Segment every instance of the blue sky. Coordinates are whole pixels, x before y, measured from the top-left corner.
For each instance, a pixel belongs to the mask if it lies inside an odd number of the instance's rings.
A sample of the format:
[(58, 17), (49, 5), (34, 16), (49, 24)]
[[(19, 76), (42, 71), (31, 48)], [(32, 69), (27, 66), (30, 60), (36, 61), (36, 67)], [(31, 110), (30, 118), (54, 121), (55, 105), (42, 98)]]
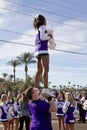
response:
[[(14, 41), (22, 43), (34, 45), (35, 37), (35, 31), (33, 27), (33, 19), (36, 14), (41, 14), (45, 16), (47, 20), (47, 28), (49, 29), (53, 29), (54, 31), (54, 36), (56, 44), (56, 48), (62, 50), (87, 54), (87, 0), (78, 0), (80, 1), (72, 0), (20, 0), (0, 0), (0, 40), (8, 40)], [(50, 56), (50, 63), (49, 78), (49, 82), (51, 82), (51, 85), (68, 85), (69, 80), (73, 86), (73, 84), (79, 85), (83, 85), (87, 84), (87, 55), (80, 55), (74, 54), (58, 51), (53, 50), (49, 50)], [(2, 73), (6, 73), (11, 74), (13, 73), (12, 67), (8, 66), (7, 63), (9, 61), (16, 58), (18, 56), (23, 52), (32, 52), (34, 53), (35, 48), (30, 46), (24, 46), (16, 44), (2, 42), (0, 41), (0, 77), (2, 77)], [(24, 78), (24, 66), (18, 66), (16, 69), (16, 77), (23, 78)], [(32, 65), (29, 65), (29, 69), (28, 73), (30, 76), (34, 76), (36, 71), (36, 64)], [(9, 32), (8, 31), (18, 32), (23, 34), (20, 34)], [(22, 35), (24, 34), (28, 34), (26, 35)], [(4, 30), (6, 31), (1, 31)], [(67, 42), (69, 43), (64, 43)]]

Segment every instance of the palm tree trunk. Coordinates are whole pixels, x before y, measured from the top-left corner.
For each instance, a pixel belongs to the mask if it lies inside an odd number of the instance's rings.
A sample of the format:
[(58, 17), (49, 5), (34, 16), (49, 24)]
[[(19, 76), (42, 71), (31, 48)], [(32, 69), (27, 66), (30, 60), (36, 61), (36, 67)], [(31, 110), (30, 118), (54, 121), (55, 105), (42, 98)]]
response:
[(28, 68), (26, 63), (25, 68), (25, 80), (27, 83), (27, 76)]
[(14, 83), (15, 81), (15, 67), (13, 71), (14, 75)]

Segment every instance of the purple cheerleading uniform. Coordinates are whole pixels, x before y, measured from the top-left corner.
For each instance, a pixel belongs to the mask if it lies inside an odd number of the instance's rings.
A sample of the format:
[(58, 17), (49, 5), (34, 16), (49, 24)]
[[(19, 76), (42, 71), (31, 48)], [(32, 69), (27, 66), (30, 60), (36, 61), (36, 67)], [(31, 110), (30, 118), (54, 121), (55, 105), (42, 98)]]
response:
[(40, 31), (38, 31), (37, 35), (36, 33), (36, 38), (35, 42), (36, 46), (36, 51), (35, 49), (36, 56), (43, 54), (48, 54), (48, 40), (41, 40), (40, 35)]
[(38, 99), (39, 100), (35, 100), (29, 103), (30, 110), (32, 117), (31, 125), (30, 126), (30, 130), (52, 130), (51, 117), (51, 113), (49, 112), (50, 104), (42, 100)]
[(0, 121), (3, 122), (8, 121), (7, 116), (8, 112), (8, 108), (6, 104), (4, 103), (3, 102), (0, 106), (1, 111), (2, 109), (2, 114), (0, 118)]
[(74, 123), (74, 114), (73, 113), (75, 109), (75, 107), (70, 104), (66, 107), (68, 107), (68, 109), (66, 113), (65, 114), (65, 119), (64, 120), (66, 124), (70, 124)]
[(7, 104), (8, 108), (13, 107), (14, 107), (14, 101), (8, 101)]
[(16, 101), (15, 103), (14, 101), (14, 118), (17, 119), (19, 118), (19, 111), (20, 103)]
[(85, 118), (87, 121), (87, 110), (86, 112)]
[(10, 114), (13, 119), (15, 115), (14, 108), (14, 102), (15, 101), (11, 100), (7, 102), (8, 110), (11, 108), (12, 108), (12, 112), (11, 110)]
[(65, 115), (64, 114), (62, 110), (62, 108), (64, 104), (64, 100), (62, 99), (58, 100), (60, 101), (56, 101), (57, 110), (56, 115), (61, 117)]

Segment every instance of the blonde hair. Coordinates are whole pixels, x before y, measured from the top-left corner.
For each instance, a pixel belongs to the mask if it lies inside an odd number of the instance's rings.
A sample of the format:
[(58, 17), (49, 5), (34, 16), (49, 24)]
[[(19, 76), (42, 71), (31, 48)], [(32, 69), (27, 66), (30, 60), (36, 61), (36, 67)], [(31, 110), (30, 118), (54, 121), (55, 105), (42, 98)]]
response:
[(65, 93), (65, 100), (68, 101), (74, 106), (76, 105), (75, 101), (71, 93), (70, 92), (66, 92), (68, 93)]
[(7, 94), (3, 94), (2, 93), (1, 98), (2, 103), (4, 100), (7, 100)]

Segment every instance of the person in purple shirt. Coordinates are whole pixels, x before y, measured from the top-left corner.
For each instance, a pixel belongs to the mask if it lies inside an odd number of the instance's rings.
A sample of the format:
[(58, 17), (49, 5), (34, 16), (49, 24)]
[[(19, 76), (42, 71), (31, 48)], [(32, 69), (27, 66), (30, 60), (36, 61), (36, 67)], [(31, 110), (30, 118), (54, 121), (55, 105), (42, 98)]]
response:
[(41, 99), (39, 99), (39, 95), (40, 93), (38, 89), (39, 88), (33, 88), (32, 87), (28, 88), (25, 92), (25, 93), (29, 99), (31, 99), (30, 103), (29, 101), (29, 106), (32, 117), (30, 128), (30, 130), (52, 130), (51, 116), (51, 112), (56, 112), (56, 105), (54, 101), (53, 102), (52, 98), (47, 97), (47, 98), (49, 101), (47, 102)]
[(42, 15), (36, 15), (33, 22), (34, 27), (37, 32), (36, 35), (35, 43), (36, 47), (35, 54), (37, 58), (37, 71), (35, 76), (34, 87), (38, 87), (39, 85), (40, 78), (42, 77), (43, 82), (44, 86), (44, 87), (46, 90), (45, 92), (49, 94), (50, 96), (51, 94), (51, 93), (49, 89), (48, 88), (48, 80), (49, 64), (49, 60), (48, 45), (48, 41), (51, 37), (52, 39), (52, 35), (48, 35), (46, 27), (46, 18)]

